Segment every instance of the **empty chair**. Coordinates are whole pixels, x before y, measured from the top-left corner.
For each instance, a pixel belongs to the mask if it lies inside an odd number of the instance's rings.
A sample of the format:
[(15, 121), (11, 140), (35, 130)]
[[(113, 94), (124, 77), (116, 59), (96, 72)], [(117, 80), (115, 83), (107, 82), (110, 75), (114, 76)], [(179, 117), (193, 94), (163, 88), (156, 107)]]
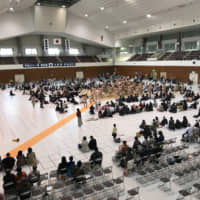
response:
[(128, 195), (128, 196), (127, 200), (128, 200), (131, 199), (129, 200), (134, 199), (140, 199), (140, 192), (139, 194), (140, 187), (136, 187), (127, 191)]
[(23, 192), (19, 194), (20, 200), (27, 200), (31, 198), (31, 191), (29, 190), (24, 192)]

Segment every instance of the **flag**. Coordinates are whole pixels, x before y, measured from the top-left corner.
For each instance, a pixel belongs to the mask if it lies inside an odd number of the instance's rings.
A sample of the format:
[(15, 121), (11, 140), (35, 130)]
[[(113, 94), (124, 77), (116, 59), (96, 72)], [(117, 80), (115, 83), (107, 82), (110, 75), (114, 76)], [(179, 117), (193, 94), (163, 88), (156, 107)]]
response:
[(48, 39), (44, 39), (44, 49), (46, 52), (49, 48), (49, 40)]
[(70, 49), (70, 40), (66, 39), (65, 42), (65, 49), (68, 50)]
[(53, 39), (53, 44), (56, 45), (61, 45), (61, 43), (62, 43), (60, 38), (57, 38)]

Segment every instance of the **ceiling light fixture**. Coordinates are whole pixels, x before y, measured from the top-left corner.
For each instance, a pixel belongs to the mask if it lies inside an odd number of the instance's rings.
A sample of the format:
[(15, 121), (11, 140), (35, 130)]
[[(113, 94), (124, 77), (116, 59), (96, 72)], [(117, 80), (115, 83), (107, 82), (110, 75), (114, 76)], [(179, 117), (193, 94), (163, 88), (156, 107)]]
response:
[(125, 20), (124, 19), (123, 24), (127, 24), (127, 20)]
[(39, 2), (35, 5), (40, 6), (41, 4)]
[(106, 24), (105, 29), (109, 29), (109, 26), (107, 25)]
[(100, 7), (100, 9), (102, 12), (105, 8), (104, 7)]
[(86, 17), (88, 17), (88, 14), (83, 15)]
[(151, 18), (153, 16), (151, 14), (147, 14), (146, 16), (147, 18)]
[(66, 8), (66, 6), (64, 5), (60, 6), (63, 8)]
[(14, 8), (12, 6), (11, 8), (10, 6), (9, 11), (14, 12)]

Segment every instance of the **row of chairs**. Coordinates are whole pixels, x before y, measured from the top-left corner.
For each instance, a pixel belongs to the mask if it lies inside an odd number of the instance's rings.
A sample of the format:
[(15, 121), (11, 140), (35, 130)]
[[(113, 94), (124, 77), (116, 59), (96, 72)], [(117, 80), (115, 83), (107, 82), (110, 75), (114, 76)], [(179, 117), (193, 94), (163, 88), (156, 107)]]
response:
[[(139, 183), (144, 184), (152, 183), (152, 182), (164, 177), (169, 177), (177, 171), (178, 167), (183, 165), (184, 162), (186, 166), (188, 164), (186, 163), (193, 161), (193, 159), (191, 158), (197, 158), (196, 156), (192, 155), (190, 155), (195, 157), (190, 158), (189, 157), (190, 154), (185, 154), (185, 156), (181, 163), (181, 164), (178, 162), (172, 165), (171, 166), (168, 162), (167, 164), (167, 160), (164, 162), (152, 163), (147, 163), (149, 164), (145, 166), (144, 164), (143, 169), (144, 170), (137, 170), (137, 174), (139, 175), (136, 179)], [(199, 152), (194, 153), (197, 154), (199, 154)]]
[[(42, 174), (39, 180), (31, 181), (35, 185), (31, 189), (26, 191), (22, 194), (16, 195), (17, 194), (6, 195), (6, 200), (12, 200), (20, 198), (21, 199), (31, 199), (36, 200), (43, 199), (47, 195), (49, 200), (51, 198), (57, 200), (60, 194), (65, 196), (69, 194), (75, 199), (78, 199), (76, 193), (78, 188), (82, 189), (81, 185), (82, 186), (90, 188), (94, 189), (91, 195), (100, 195), (101, 192), (106, 197), (109, 193), (113, 192), (113, 194), (118, 194), (118, 192), (125, 190), (123, 176), (117, 179), (113, 179), (112, 167), (108, 167), (104, 168), (95, 168), (90, 171), (86, 171), (90, 173), (84, 177), (83, 181), (77, 181), (72, 178), (68, 178), (65, 176), (58, 176), (56, 169), (48, 173)], [(90, 194), (84, 194), (84, 192), (88, 192), (87, 189), (86, 191), (82, 191), (82, 195), (84, 199)], [(95, 187), (101, 184), (101, 187)], [(82, 176), (77, 178), (83, 178)]]
[[(143, 162), (142, 168), (146, 169), (145, 168), (147, 165), (148, 169), (150, 165), (155, 164), (155, 162), (159, 163), (159, 165), (155, 166), (152, 167), (156, 169), (148, 170), (147, 173), (151, 172), (150, 173), (156, 170), (161, 170), (159, 169), (164, 168), (168, 166), (168, 163), (166, 162), (168, 158), (168, 157), (179, 156), (185, 155), (185, 149), (188, 148), (188, 147), (184, 145), (180, 145), (180, 146), (168, 148), (163, 150), (163, 152), (160, 152), (156, 154), (153, 154), (147, 158), (145, 162)], [(136, 159), (133, 159), (128, 161), (127, 166), (128, 174), (130, 174), (130, 172), (137, 171), (138, 168), (137, 163), (139, 163), (134, 160)], [(140, 169), (139, 173), (140, 172), (139, 174), (145, 175), (146, 173), (144, 172), (142, 173)], [(141, 158), (144, 159), (146, 158)], [(140, 160), (139, 162), (141, 162)]]

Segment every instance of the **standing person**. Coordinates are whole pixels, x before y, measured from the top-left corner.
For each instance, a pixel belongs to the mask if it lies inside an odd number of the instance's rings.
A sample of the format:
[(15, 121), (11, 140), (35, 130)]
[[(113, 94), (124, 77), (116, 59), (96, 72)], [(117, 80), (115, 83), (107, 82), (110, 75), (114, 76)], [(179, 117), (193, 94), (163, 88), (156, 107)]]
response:
[(33, 106), (33, 108), (35, 108), (36, 100), (36, 98), (34, 94), (31, 98), (31, 102)]
[(79, 108), (77, 108), (76, 117), (77, 115), (78, 122), (78, 126), (81, 127), (83, 123), (82, 124), (82, 119), (81, 112)]
[(32, 151), (32, 148), (28, 148), (27, 159), (27, 164), (33, 166), (37, 166), (38, 162), (37, 158), (36, 157), (35, 152)]
[(115, 140), (117, 136), (117, 129), (116, 124), (113, 124), (113, 128), (112, 133), (113, 139), (115, 142)]

